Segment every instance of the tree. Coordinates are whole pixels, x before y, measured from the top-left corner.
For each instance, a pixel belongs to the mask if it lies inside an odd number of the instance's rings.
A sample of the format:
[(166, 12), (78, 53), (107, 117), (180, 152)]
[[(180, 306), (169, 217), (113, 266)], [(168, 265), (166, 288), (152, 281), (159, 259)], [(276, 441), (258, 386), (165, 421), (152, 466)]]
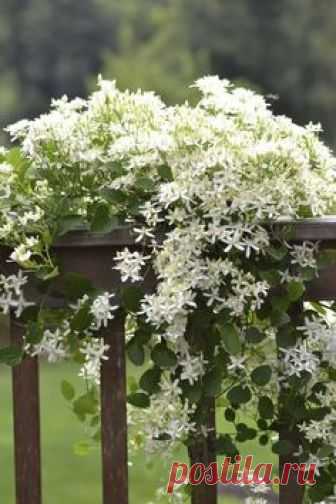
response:
[(194, 80), (208, 70), (207, 53), (201, 48), (193, 52), (189, 40), (189, 28), (186, 20), (180, 17), (181, 9), (180, 1), (174, 0), (165, 5), (147, 5), (147, 21), (139, 26), (139, 15), (138, 9), (133, 9), (133, 15), (127, 15), (120, 27), (118, 35), (119, 44), (117, 51), (106, 56), (103, 74), (107, 77), (116, 79), (120, 88), (153, 90), (159, 93), (167, 103), (178, 103), (194, 96), (188, 87)]

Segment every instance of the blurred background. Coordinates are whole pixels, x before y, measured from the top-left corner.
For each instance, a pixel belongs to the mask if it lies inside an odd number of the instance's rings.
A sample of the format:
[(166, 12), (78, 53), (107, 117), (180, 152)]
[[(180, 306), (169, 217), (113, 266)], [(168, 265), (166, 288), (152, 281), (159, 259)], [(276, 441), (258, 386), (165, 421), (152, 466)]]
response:
[[(85, 96), (94, 88), (98, 72), (106, 78), (116, 79), (120, 88), (152, 89), (161, 94), (167, 103), (172, 104), (193, 98), (189, 85), (197, 78), (205, 74), (216, 74), (278, 98), (273, 103), (276, 112), (290, 115), (297, 123), (322, 122), (325, 140), (332, 146), (336, 145), (335, 115), (336, 111), (336, 4), (334, 0), (140, 0), (0, 0), (0, 128), (21, 118), (35, 116), (48, 110), (51, 98), (66, 94), (70, 97)], [(100, 500), (100, 455), (98, 446), (88, 446), (85, 430), (67, 407), (60, 393), (60, 380), (67, 377), (73, 382), (78, 370), (67, 364), (52, 366), (43, 363), (41, 377), (44, 486), (45, 504), (98, 504)], [(2, 366), (0, 370), (0, 503), (14, 504), (10, 370)], [(140, 453), (131, 459), (131, 504), (147, 504), (156, 502), (155, 489), (161, 481), (166, 483), (169, 461)], [(257, 462), (273, 461), (274, 457), (264, 448), (251, 441), (243, 446), (242, 454), (255, 454)], [(223, 502), (230, 504), (242, 502), (226, 495)], [(222, 430), (229, 429), (222, 418), (218, 418)], [(5, 331), (1, 330), (0, 345), (4, 345)], [(183, 459), (184, 453), (178, 453), (174, 458)], [(84, 387), (78, 377), (78, 387)], [(129, 369), (130, 380), (133, 370)], [(165, 497), (159, 502), (167, 502)]]
[(48, 109), (51, 97), (58, 97), (66, 93), (71, 97), (84, 96), (94, 87), (97, 73), (102, 73), (105, 78), (117, 79), (120, 88), (134, 88), (155, 89), (169, 103), (182, 102), (188, 95), (188, 85), (196, 78), (204, 74), (216, 74), (253, 87), (263, 93), (279, 96), (274, 105), (276, 112), (287, 114), (300, 123), (321, 122), (326, 132), (325, 136), (331, 144), (335, 145), (336, 79), (335, 51), (336, 43), (336, 1), (329, 0), (162, 0), (0, 0), (0, 127), (26, 116), (32, 117)]

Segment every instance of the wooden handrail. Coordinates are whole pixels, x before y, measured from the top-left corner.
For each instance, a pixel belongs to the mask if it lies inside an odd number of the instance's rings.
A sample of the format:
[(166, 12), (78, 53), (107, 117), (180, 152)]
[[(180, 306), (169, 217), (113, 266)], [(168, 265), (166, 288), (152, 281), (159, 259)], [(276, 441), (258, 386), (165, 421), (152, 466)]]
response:
[[(103, 479), (103, 504), (128, 504), (127, 435), (124, 319), (120, 317), (111, 322), (103, 334), (105, 342), (110, 345), (109, 360), (102, 363), (101, 392)], [(21, 364), (13, 369), (14, 426), (15, 442), (16, 486), (16, 504), (42, 504), (41, 489), (41, 470), (38, 365), (37, 358), (25, 357)], [(111, 267), (105, 264), (108, 260), (112, 260), (114, 252), (126, 246), (136, 246), (135, 239), (129, 227), (117, 229), (106, 235), (89, 233), (85, 231), (75, 231), (59, 239), (53, 247), (54, 253), (61, 255), (69, 269), (77, 264), (77, 258), (81, 258), (78, 272), (88, 272), (90, 279), (98, 278), (98, 284), (104, 288), (115, 284), (115, 275), (112, 279)], [(298, 220), (282, 220), (272, 224), (277, 228), (290, 227), (292, 241), (320, 241), (323, 246), (336, 249), (336, 216), (326, 218)], [(336, 299), (336, 265), (323, 273), (322, 280), (312, 284), (308, 291), (308, 299)], [(213, 488), (206, 492), (194, 488), (192, 499), (193, 504), (215, 504), (217, 500), (216, 492)], [(209, 412), (209, 426), (212, 430), (212, 440), (205, 452), (203, 464), (215, 459), (212, 446), (215, 432), (215, 412), (213, 406)], [(11, 324), (11, 339), (13, 344), (22, 346), (23, 336), (23, 328), (12, 319)], [(288, 490), (280, 492), (281, 502), (288, 504), (300, 504), (299, 499), (288, 501)], [(285, 462), (282, 458), (281, 465)]]

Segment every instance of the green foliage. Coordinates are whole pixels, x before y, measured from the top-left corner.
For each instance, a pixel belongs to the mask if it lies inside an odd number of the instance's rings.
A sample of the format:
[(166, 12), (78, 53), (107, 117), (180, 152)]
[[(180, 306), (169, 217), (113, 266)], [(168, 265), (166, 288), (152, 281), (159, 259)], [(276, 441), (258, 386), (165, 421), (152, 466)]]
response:
[(135, 286), (126, 286), (128, 287), (123, 287), (121, 291), (122, 303), (123, 308), (128, 312), (137, 312), (140, 308), (140, 304), (143, 297), (143, 291), (141, 287)]
[(161, 376), (161, 372), (160, 368), (156, 366), (152, 368), (147, 370), (141, 377), (139, 383), (140, 387), (149, 394), (151, 394), (159, 392), (160, 388), (159, 384), (160, 382)]
[(0, 348), (0, 364), (5, 364), (9, 366), (15, 366), (21, 362), (23, 356), (23, 352), (21, 348), (14, 346), (8, 346), (10, 347)]
[(224, 346), (228, 353), (235, 355), (239, 354), (242, 350), (242, 346), (239, 332), (235, 326), (231, 324), (227, 324), (223, 325), (216, 325), (221, 335), (224, 345)]
[[(97, 414), (98, 405), (98, 401), (94, 390), (90, 389), (84, 394), (80, 396), (73, 401), (73, 411), (82, 422), (86, 421), (87, 416), (91, 416)], [(71, 392), (67, 389), (67, 393)], [(63, 388), (62, 390), (63, 394), (64, 394)]]
[(133, 337), (128, 343), (126, 348), (127, 352), (127, 354), (131, 362), (137, 366), (141, 366), (144, 364), (145, 358), (145, 351), (143, 345), (138, 341), (136, 337)]
[(72, 384), (66, 380), (62, 380), (61, 385), (61, 391), (63, 396), (67, 401), (71, 401), (74, 399), (75, 395), (75, 390)]
[(259, 386), (264, 386), (268, 384), (271, 379), (272, 375), (272, 371), (271, 367), (267, 365), (263, 365), (253, 370), (252, 375), (251, 373), (251, 378), (254, 383)]
[(156, 345), (152, 350), (151, 357), (154, 363), (161, 368), (169, 368), (174, 367), (177, 363), (177, 359), (175, 353), (167, 347), (166, 343), (163, 342)]
[(136, 407), (141, 408), (145, 408), (149, 407), (150, 403), (150, 399), (148, 395), (142, 392), (135, 392), (137, 393), (130, 394), (127, 399), (130, 404)]
[(274, 415), (274, 406), (271, 398), (270, 398), (266, 396), (262, 396), (259, 400), (258, 407), (258, 411), (261, 418), (266, 419), (272, 419)]
[(239, 406), (247, 403), (251, 400), (252, 396), (251, 392), (249, 388), (238, 385), (230, 389), (230, 390), (227, 395), (228, 398), (232, 405)]
[(108, 233), (114, 228), (118, 226), (118, 219), (117, 219), (111, 215), (111, 210), (110, 205), (104, 203), (100, 203), (96, 205), (91, 209), (92, 215), (90, 225), (90, 230), (94, 232), (103, 233)]

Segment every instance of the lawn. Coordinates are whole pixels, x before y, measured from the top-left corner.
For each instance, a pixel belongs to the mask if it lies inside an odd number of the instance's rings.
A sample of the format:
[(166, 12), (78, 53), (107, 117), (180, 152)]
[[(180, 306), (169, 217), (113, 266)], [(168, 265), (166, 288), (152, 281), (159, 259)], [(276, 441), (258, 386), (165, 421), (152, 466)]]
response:
[[(76, 370), (72, 364), (63, 363), (59, 365), (42, 364), (41, 381), (43, 481), (44, 504), (99, 504), (101, 500), (100, 467), (100, 454), (99, 447), (93, 448), (86, 457), (74, 454), (74, 444), (86, 439), (83, 427), (74, 416), (61, 395), (59, 386), (61, 379), (67, 378), (81, 386), (81, 379), (76, 377)], [(2, 365), (0, 371), (0, 504), (14, 504), (13, 473), (13, 453), (10, 377), (10, 370)], [(167, 478), (167, 468), (160, 458), (150, 458), (141, 453), (131, 460), (132, 464), (130, 471), (130, 504), (147, 504), (154, 500), (155, 490), (160, 479), (165, 483)], [(270, 461), (270, 455), (265, 449), (261, 449), (252, 442), (244, 444), (243, 453), (253, 453), (258, 461)], [(237, 500), (226, 497), (221, 500), (227, 504), (238, 504)], [(183, 459), (183, 453), (178, 457)], [(165, 498), (162, 502), (168, 502)]]

